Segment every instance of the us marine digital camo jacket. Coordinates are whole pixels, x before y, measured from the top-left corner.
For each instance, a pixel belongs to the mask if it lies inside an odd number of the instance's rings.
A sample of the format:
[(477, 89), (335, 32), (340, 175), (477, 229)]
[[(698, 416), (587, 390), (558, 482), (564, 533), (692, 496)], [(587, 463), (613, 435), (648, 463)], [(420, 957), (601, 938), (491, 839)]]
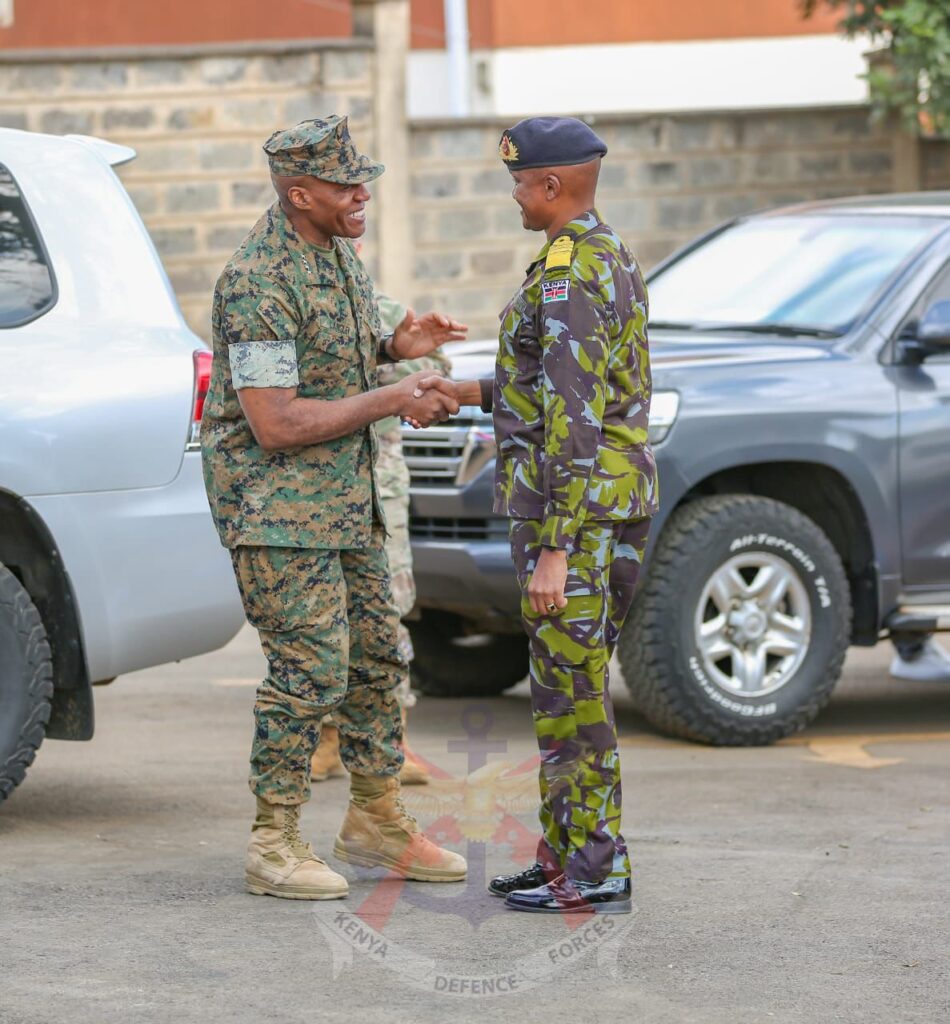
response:
[(372, 283), (349, 241), (336, 238), (332, 254), (300, 239), (277, 203), (264, 214), (223, 270), (215, 289), (212, 320), (214, 354), (210, 387), (204, 409), (201, 436), (205, 485), (222, 544), (231, 548), (241, 545), (334, 549), (362, 547), (370, 542), (374, 513), (382, 521), (374, 479), (376, 442), (372, 427), (318, 444), (270, 452), (258, 445), (238, 400), (237, 389), (249, 387), (295, 387), (299, 396), (333, 401), (364, 392), (376, 386), (376, 365), (381, 329)]
[(647, 295), (636, 261), (618, 236), (593, 209), (566, 225), (529, 267), (524, 283), (501, 315), (501, 328), (492, 403), (498, 452), (494, 512), (518, 519), (540, 519), (542, 545), (570, 550), (584, 520), (630, 520), (655, 514), (658, 504), (655, 461), (647, 441), (651, 383), (647, 337)]

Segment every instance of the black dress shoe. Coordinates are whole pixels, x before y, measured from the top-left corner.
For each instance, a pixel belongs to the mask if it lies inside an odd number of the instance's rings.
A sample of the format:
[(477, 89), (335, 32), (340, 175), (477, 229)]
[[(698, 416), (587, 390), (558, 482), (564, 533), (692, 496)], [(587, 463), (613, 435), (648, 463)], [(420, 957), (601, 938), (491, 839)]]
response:
[(630, 878), (611, 878), (599, 883), (572, 880), (562, 875), (551, 882), (532, 889), (511, 891), (507, 896), (505, 904), (508, 908), (521, 911), (543, 913), (580, 913), (591, 912), (609, 914), (631, 913), (632, 908)]
[(515, 890), (533, 889), (544, 885), (548, 879), (542, 867), (538, 862), (530, 867), (514, 874), (494, 877), (488, 884), (488, 891), (493, 895), (503, 897)]

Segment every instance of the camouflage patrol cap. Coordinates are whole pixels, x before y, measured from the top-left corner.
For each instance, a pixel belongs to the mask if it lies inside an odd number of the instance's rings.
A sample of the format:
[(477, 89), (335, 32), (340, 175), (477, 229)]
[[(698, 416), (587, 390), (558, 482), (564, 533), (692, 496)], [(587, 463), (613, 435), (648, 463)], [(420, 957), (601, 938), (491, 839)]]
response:
[(325, 119), (314, 119), (301, 122), (292, 128), (276, 131), (262, 147), (268, 157), (271, 173), (281, 176), (309, 175), (323, 180), (344, 184), (359, 184), (373, 180), (383, 173), (385, 166), (358, 152), (350, 137), (346, 117), (332, 115)]
[(588, 162), (607, 153), (607, 146), (599, 136), (584, 122), (572, 117), (535, 117), (522, 120), (504, 132), (500, 140), (499, 153), (509, 170), (575, 165)]

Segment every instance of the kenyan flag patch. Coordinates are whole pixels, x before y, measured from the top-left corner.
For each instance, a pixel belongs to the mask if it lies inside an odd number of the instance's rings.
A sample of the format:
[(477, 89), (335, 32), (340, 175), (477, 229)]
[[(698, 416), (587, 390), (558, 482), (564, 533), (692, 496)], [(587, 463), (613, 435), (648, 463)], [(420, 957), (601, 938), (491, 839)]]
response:
[(567, 300), (569, 295), (570, 278), (566, 278), (558, 280), (542, 282), (542, 301), (544, 304)]

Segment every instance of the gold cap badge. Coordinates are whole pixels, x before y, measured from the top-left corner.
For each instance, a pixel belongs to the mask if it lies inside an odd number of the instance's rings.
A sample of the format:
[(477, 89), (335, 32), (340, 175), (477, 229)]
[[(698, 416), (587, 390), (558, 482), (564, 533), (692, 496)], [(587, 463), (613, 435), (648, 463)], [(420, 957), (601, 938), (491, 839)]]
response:
[(499, 148), (500, 155), (503, 161), (508, 162), (514, 162), (518, 160), (520, 155), (516, 144), (512, 141), (506, 132), (502, 137)]

